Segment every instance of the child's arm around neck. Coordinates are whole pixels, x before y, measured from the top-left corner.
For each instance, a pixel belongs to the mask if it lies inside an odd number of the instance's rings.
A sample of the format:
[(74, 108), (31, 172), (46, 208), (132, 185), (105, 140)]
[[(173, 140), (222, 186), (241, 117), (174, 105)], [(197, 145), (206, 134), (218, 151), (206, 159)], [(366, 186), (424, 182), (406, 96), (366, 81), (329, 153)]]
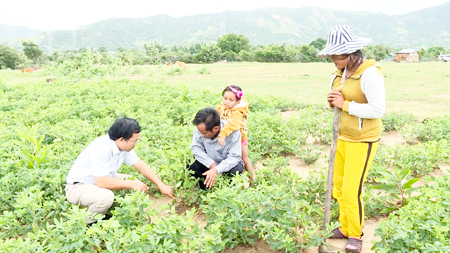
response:
[(230, 110), (230, 114), (228, 117), (227, 122), (224, 127), (220, 130), (219, 137), (220, 137), (224, 138), (228, 136), (233, 132), (240, 129), (246, 125), (245, 119), (249, 110), (249, 104), (246, 100), (241, 100), (239, 104), (238, 104)]

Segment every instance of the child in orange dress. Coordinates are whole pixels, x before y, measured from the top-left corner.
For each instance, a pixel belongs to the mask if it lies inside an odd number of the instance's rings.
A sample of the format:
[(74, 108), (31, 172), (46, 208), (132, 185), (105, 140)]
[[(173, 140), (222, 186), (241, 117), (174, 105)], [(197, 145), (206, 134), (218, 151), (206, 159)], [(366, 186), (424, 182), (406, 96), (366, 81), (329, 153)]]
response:
[(225, 125), (220, 131), (218, 141), (221, 146), (225, 146), (225, 138), (233, 132), (237, 130), (240, 130), (242, 137), (241, 141), (242, 151), (242, 159), (246, 168), (250, 174), (250, 180), (253, 181), (255, 177), (254, 174), (254, 170), (249, 159), (248, 154), (248, 144), (246, 122), (247, 116), (249, 109), (249, 104), (246, 100), (242, 99), (243, 93), (242, 89), (238, 86), (234, 85), (229, 85), (224, 89), (222, 93), (223, 97), (223, 102), (216, 107), (216, 109), (219, 113), (220, 119), (228, 121)]

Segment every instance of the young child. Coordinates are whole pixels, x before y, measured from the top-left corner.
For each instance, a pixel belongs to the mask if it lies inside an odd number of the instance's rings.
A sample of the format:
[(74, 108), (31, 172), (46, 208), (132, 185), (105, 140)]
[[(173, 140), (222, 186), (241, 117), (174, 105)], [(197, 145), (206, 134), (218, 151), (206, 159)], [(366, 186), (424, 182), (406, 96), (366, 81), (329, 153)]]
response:
[(249, 103), (243, 99), (242, 100), (243, 93), (242, 89), (238, 86), (234, 85), (229, 85), (224, 89), (222, 93), (223, 97), (223, 102), (216, 107), (217, 111), (219, 112), (220, 118), (227, 121), (225, 125), (220, 131), (218, 141), (221, 146), (225, 146), (225, 138), (233, 132), (233, 131), (240, 130), (242, 137), (241, 141), (242, 149), (242, 159), (246, 168), (250, 174), (250, 180), (253, 181), (255, 176), (254, 175), (254, 170), (250, 162), (248, 155), (248, 144), (246, 122), (247, 116), (249, 109)]

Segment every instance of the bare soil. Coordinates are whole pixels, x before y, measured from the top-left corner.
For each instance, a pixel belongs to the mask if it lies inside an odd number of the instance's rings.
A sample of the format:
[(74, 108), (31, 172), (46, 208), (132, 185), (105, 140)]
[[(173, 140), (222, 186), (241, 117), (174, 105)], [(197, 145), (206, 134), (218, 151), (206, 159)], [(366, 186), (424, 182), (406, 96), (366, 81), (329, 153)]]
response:
[(293, 116), (297, 115), (298, 113), (297, 111), (293, 110), (289, 110), (287, 111), (281, 112), (282, 117), (284, 120), (288, 120), (289, 119)]
[[(381, 238), (377, 236), (377, 237), (374, 236), (374, 232), (378, 224), (381, 220), (370, 219), (365, 221), (363, 231), (364, 235), (363, 238), (363, 242), (362, 253), (365, 253), (376, 252), (371, 250), (371, 248), (373, 245), (372, 241), (379, 241), (382, 239)], [(329, 239), (328, 238), (327, 243), (331, 244), (328, 247), (328, 252), (345, 252), (345, 246), (347, 242), (347, 239)], [(317, 247), (313, 247), (308, 250), (308, 253), (315, 253), (319, 252)]]
[(381, 136), (379, 143), (391, 147), (399, 145), (402, 145), (405, 141), (400, 133), (396, 131), (391, 131), (387, 132)]
[[(173, 200), (170, 198), (165, 196), (159, 197), (151, 196), (150, 194), (149, 198), (153, 201), (154, 204), (153, 209), (161, 209), (165, 205), (169, 205), (169, 206), (173, 204)], [(195, 206), (196, 210), (197, 210), (194, 216), (194, 219), (201, 227), (205, 227), (207, 223), (206, 221), (206, 217), (198, 206)], [(179, 215), (184, 215), (184, 214), (187, 210), (191, 210), (194, 206), (187, 206), (184, 202), (176, 204), (175, 209), (176, 213)], [(160, 217), (167, 214), (167, 212), (160, 212)], [(158, 217), (151, 217), (152, 222)]]
[(255, 245), (244, 244), (240, 244), (233, 248), (234, 249), (229, 248), (222, 251), (222, 253), (280, 253), (284, 251), (271, 250), (269, 245), (266, 241), (259, 239), (258, 238)]
[(293, 172), (297, 173), (301, 178), (305, 178), (309, 177), (309, 173), (311, 170), (310, 166), (307, 165), (297, 157), (294, 156), (290, 158), (290, 164), (289, 166)]
[(450, 165), (448, 164), (443, 163), (445, 164), (440, 164), (439, 167), (441, 171), (446, 171), (450, 170)]

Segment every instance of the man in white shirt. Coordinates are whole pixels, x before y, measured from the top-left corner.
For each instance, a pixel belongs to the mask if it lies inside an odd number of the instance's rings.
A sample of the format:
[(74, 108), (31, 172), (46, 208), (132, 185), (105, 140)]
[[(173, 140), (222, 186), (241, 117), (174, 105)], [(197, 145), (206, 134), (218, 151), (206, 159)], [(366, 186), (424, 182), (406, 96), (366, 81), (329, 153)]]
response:
[[(146, 184), (138, 180), (125, 180), (130, 176), (117, 173), (118, 169), (124, 164), (131, 165), (158, 187), (161, 193), (172, 198), (174, 193), (172, 187), (164, 184), (150, 167), (140, 159), (132, 149), (134, 148), (139, 139), (140, 128), (139, 124), (136, 120), (128, 118), (118, 118), (110, 128), (107, 135), (100, 136), (90, 143), (77, 158), (75, 162), (70, 170), (66, 179), (67, 184), (65, 190), (67, 199), (70, 203), (86, 207), (93, 213), (106, 214), (113, 203), (114, 199), (114, 194), (111, 190), (122, 189), (131, 189), (143, 191), (147, 191), (148, 188)], [(96, 221), (92, 220), (86, 222), (90, 223)]]

